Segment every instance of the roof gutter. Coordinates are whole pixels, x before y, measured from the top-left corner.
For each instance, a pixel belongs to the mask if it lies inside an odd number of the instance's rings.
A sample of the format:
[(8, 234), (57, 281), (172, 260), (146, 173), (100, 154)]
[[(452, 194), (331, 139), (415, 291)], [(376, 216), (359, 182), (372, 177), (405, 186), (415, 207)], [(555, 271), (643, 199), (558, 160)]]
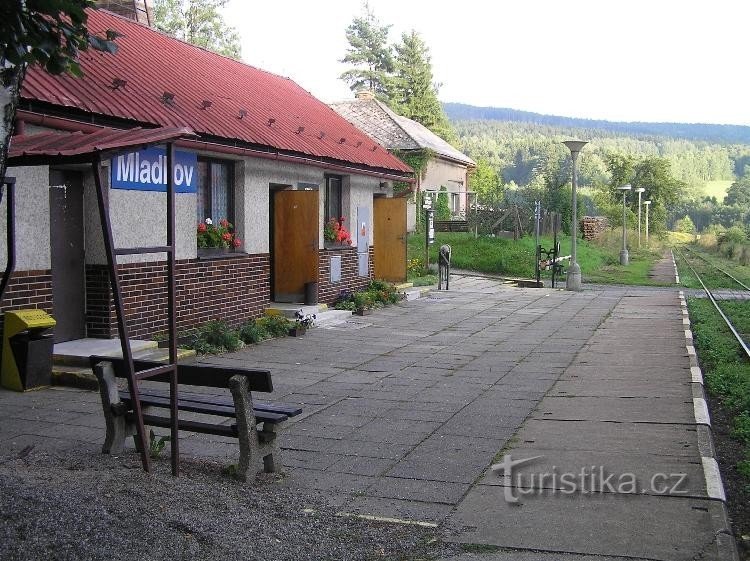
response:
[[(241, 156), (246, 156), (292, 163), (305, 164), (331, 171), (369, 176), (387, 180), (414, 183), (415, 179), (411, 177), (354, 167), (327, 163), (311, 158), (281, 154), (277, 151), (271, 152), (237, 147), (197, 140), (182, 139), (174, 143), (178, 146), (195, 150), (204, 150), (216, 153)], [(18, 122), (68, 131), (94, 132), (106, 127), (74, 120), (21, 110), (17, 110), (17, 118)]]

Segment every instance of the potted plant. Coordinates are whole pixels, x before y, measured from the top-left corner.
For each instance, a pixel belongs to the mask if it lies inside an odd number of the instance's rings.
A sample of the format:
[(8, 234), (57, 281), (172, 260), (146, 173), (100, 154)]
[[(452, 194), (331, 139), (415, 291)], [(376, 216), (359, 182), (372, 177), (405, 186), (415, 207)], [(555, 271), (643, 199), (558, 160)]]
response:
[(345, 220), (344, 216), (339, 218), (332, 218), (327, 221), (324, 226), (324, 239), (326, 247), (349, 247), (352, 243), (351, 235), (344, 225)]
[(210, 257), (222, 255), (241, 246), (241, 240), (234, 231), (234, 226), (228, 220), (224, 219), (220, 220), (218, 226), (214, 225), (211, 218), (206, 218), (204, 222), (199, 223), (197, 227), (197, 246), (199, 256)]
[(354, 313), (360, 316), (369, 315), (371, 312), (372, 302), (369, 296), (364, 292), (356, 292), (353, 296), (354, 309)]
[(313, 326), (316, 318), (316, 314), (305, 314), (301, 308), (295, 314), (295, 321), (289, 329), (288, 334), (295, 337), (304, 335), (307, 329)]

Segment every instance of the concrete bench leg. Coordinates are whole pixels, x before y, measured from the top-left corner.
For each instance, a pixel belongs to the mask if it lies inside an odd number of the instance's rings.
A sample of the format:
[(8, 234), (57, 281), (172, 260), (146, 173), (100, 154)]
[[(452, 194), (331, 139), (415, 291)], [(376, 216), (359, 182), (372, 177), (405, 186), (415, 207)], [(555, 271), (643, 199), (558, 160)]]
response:
[(229, 382), (235, 409), (240, 450), (240, 455), (236, 477), (242, 481), (247, 481), (247, 474), (253, 462), (258, 464), (258, 469), (262, 467), (265, 472), (277, 472), (279, 465), (276, 457), (279, 452), (275, 436), (276, 429), (275, 425), (264, 423), (262, 431), (258, 431), (253, 412), (252, 398), (248, 388), (247, 378), (243, 376), (233, 376)]
[(136, 434), (136, 429), (135, 425), (127, 422), (124, 416), (115, 414), (115, 410), (121, 403), (119, 397), (115, 374), (112, 364), (107, 362), (101, 362), (95, 366), (94, 371), (99, 383), (99, 387), (106, 427), (105, 441), (102, 448), (102, 453), (110, 454), (122, 452), (127, 438)]

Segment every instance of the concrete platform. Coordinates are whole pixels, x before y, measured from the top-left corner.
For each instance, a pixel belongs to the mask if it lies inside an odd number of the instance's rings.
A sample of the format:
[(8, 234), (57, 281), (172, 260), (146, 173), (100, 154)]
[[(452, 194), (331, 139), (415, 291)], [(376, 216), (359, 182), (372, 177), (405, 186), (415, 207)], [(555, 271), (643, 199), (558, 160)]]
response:
[[(122, 357), (120, 339), (104, 339), (84, 338), (55, 344), (53, 350), (53, 361), (58, 364), (85, 366), (88, 365), (88, 358), (93, 355)], [(134, 354), (158, 349), (158, 342), (147, 340), (130, 340), (131, 348)]]
[[(694, 380), (677, 290), (593, 286), (575, 293), (562, 290), (509, 288), (495, 278), (453, 277), (450, 291), (432, 292), (429, 297), (401, 303), (327, 329), (311, 329), (304, 337), (272, 339), (231, 354), (198, 359), (209, 364), (271, 369), (275, 391), (268, 398), (301, 405), (303, 414), (282, 425), (279, 438), (286, 475), (281, 486), (318, 491), (336, 511), (438, 524), (445, 539), (473, 545), (473, 551), (491, 550), (485, 560), (614, 559), (736, 559), (716, 478), (711, 472), (710, 429), (694, 418)], [(22, 395), (0, 390), (0, 449), (17, 451), (32, 443), (43, 449), (71, 449), (93, 455), (104, 434), (99, 399), (96, 393), (55, 388)], [(580, 487), (572, 494), (561, 479), (544, 481), (518, 503), (505, 500), (508, 490), (519, 495), (539, 474), (595, 471), (599, 466), (616, 475), (631, 474), (638, 486), (591, 493)], [(183, 454), (226, 463), (236, 462), (238, 447), (233, 439), (187, 434), (181, 438)], [(490, 467), (509, 456), (516, 459), (544, 456), (517, 468), (518, 480), (500, 478)], [(661, 492), (650, 485), (654, 474), (685, 476), (680, 486)]]

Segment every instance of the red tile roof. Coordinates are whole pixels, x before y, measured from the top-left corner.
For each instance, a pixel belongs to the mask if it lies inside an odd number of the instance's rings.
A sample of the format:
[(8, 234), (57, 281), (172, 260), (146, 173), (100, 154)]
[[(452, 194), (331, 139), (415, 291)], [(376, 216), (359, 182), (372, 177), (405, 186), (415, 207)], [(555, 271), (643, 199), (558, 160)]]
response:
[[(90, 10), (88, 27), (95, 32), (113, 29), (124, 35), (117, 40), (118, 52), (115, 56), (91, 50), (81, 55), (80, 62), (86, 77), (79, 79), (68, 76), (52, 76), (35, 67), (28, 70), (24, 81), (21, 96), (23, 100), (44, 102), (89, 113), (131, 120), (146, 126), (189, 127), (204, 138), (235, 140), (257, 147), (266, 147), (290, 154), (300, 154), (389, 172), (408, 173), (412, 170), (368, 136), (291, 80), (244, 64), (172, 38), (135, 22), (102, 10)], [(175, 95), (171, 104), (162, 100), (165, 92)], [(127, 82), (118, 86), (116, 80)]]
[(62, 132), (52, 131), (35, 134), (13, 136), (8, 155), (8, 166), (37, 165), (44, 162), (58, 161), (62, 163), (77, 157), (90, 157), (94, 154), (137, 146), (149, 145), (194, 136), (192, 130), (182, 127), (162, 127), (151, 129), (136, 128), (124, 130), (103, 127), (95, 132)]

